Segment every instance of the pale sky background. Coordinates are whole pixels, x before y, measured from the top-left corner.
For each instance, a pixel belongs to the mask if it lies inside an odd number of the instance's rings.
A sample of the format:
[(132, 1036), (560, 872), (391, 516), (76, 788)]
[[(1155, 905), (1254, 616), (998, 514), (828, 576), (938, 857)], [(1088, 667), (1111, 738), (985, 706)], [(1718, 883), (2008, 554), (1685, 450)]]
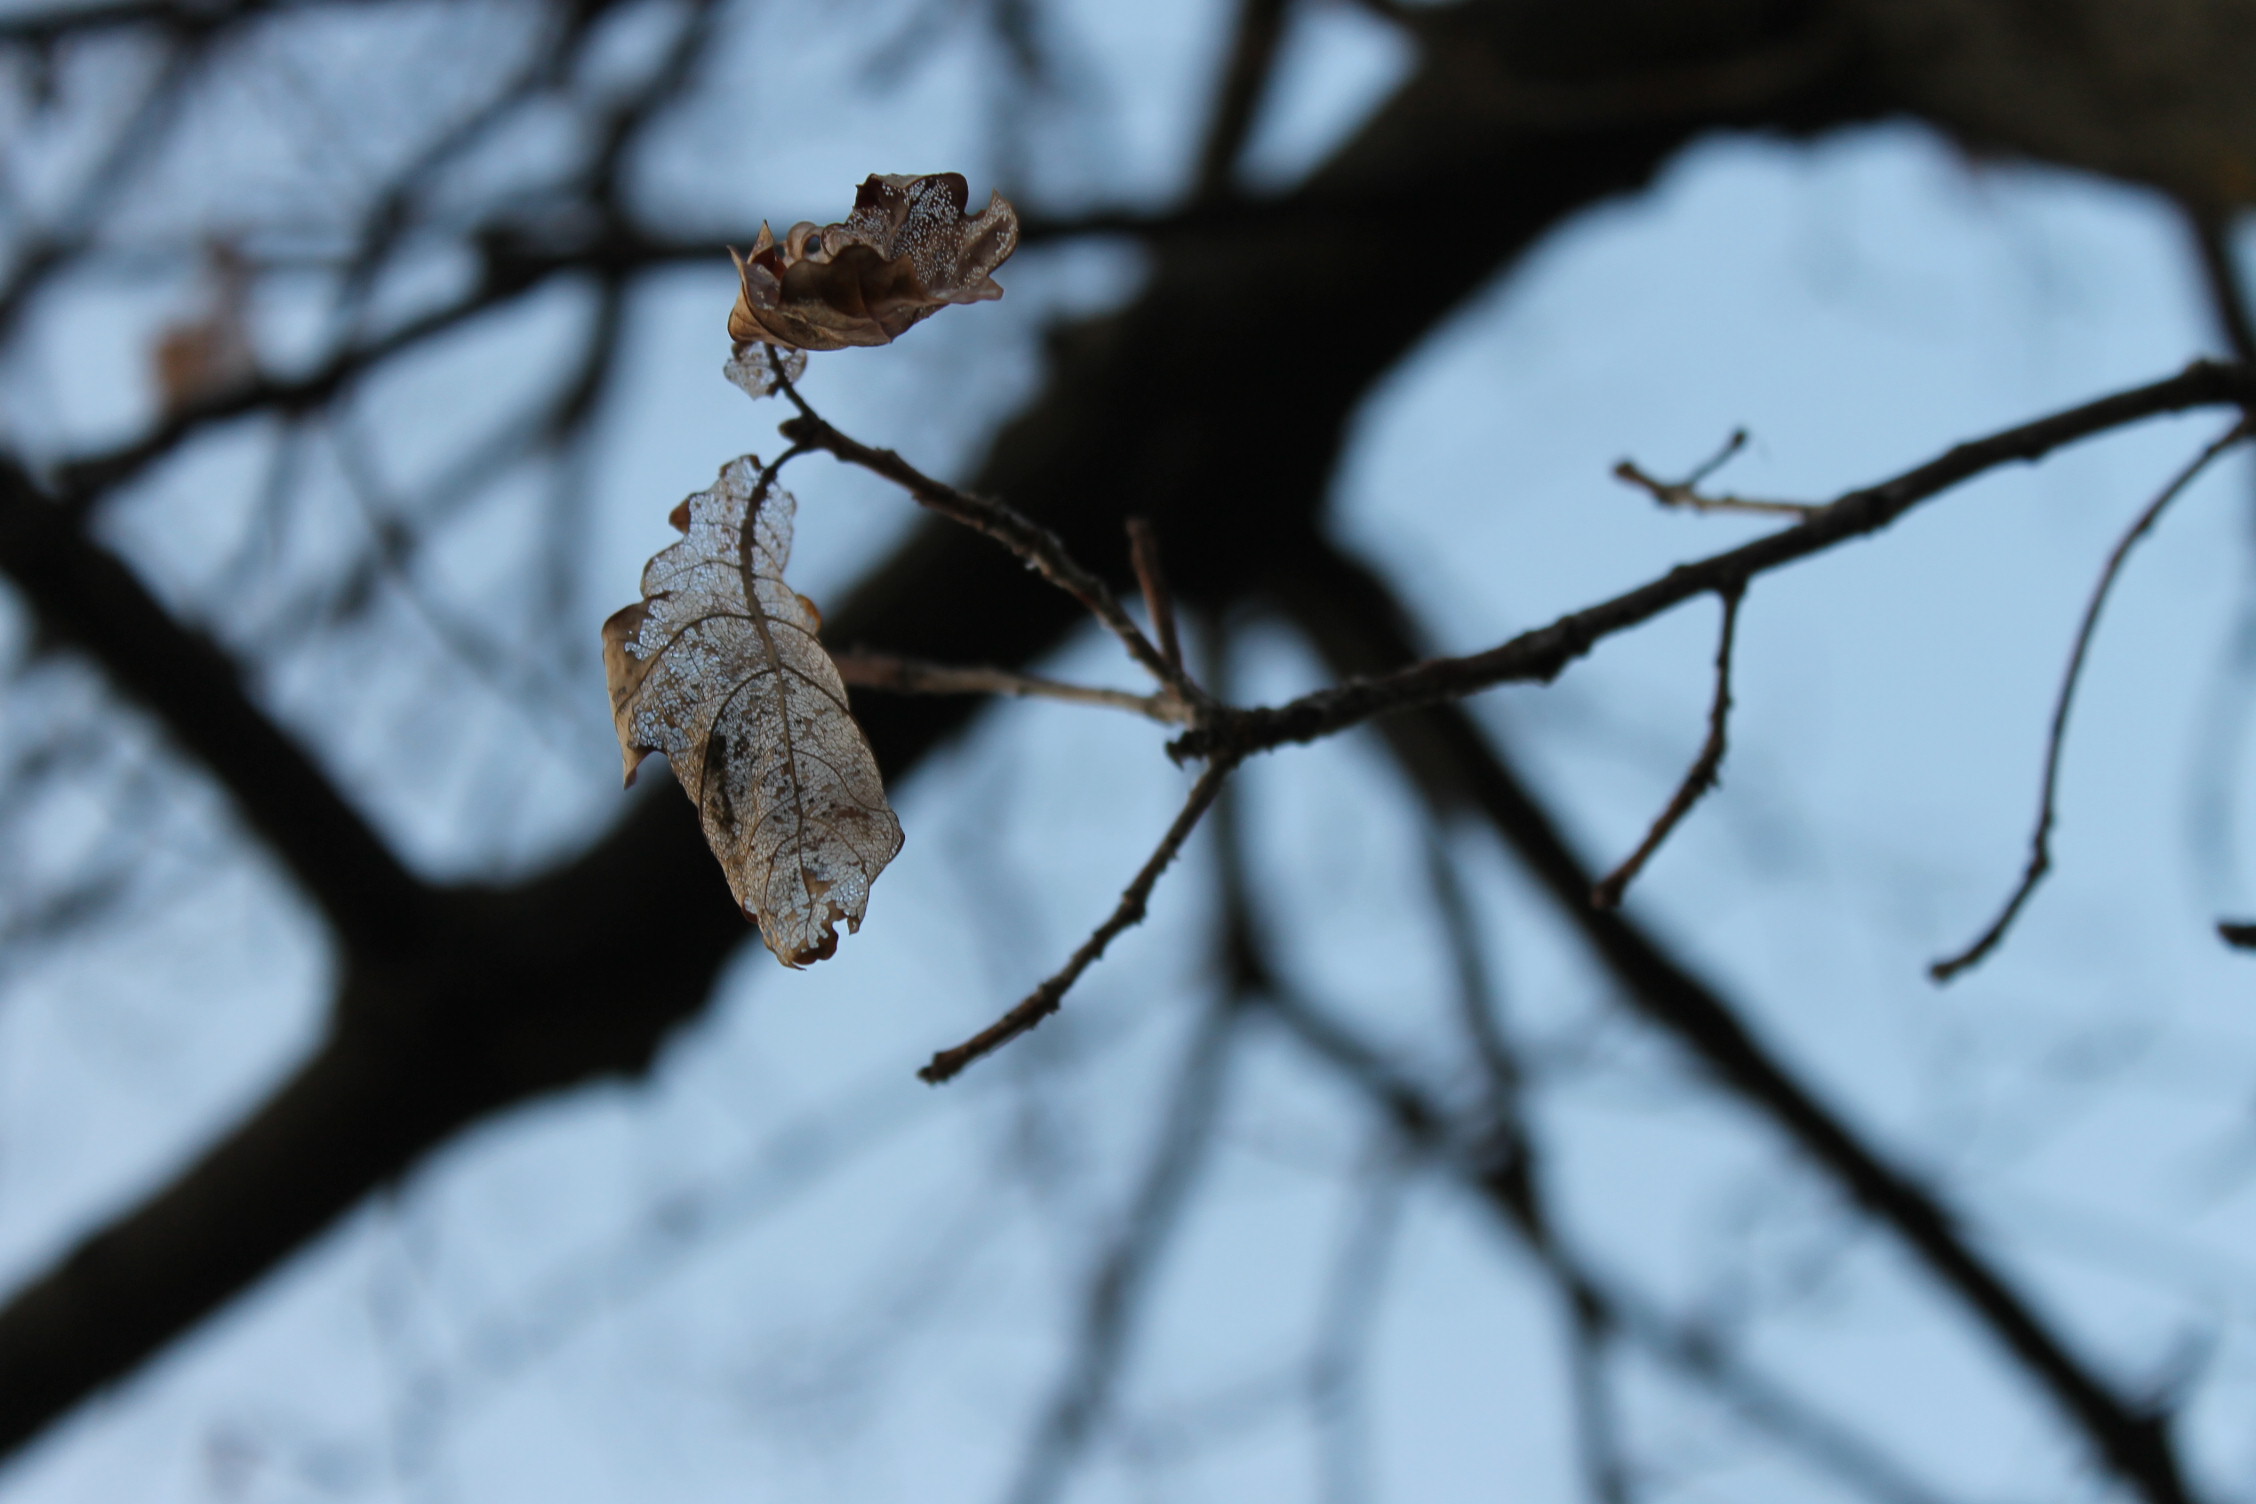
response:
[[(1002, 707), (896, 792), (908, 843), (836, 960), (794, 975), (748, 944), (713, 1007), (642, 1082), (593, 1088), (488, 1122), (0, 1474), (8, 1501), (982, 1501), (1002, 1494), (1063, 1357), (1090, 1251), (1115, 1227), (1210, 983), (1211, 853), (1202, 841), (1054, 1025), (940, 1093), (913, 1066), (1017, 997), (1105, 913), (1186, 787), (1150, 725), (1088, 709)], [(2256, 912), (2234, 646), (2256, 557), (2256, 491), (2245, 458), (2218, 465), (2132, 559), (2088, 667), (2064, 773), (2056, 871), (1999, 957), (1945, 991), (1923, 969), (1984, 926), (2023, 863), (2047, 716), (2080, 609), (2114, 536), (2225, 419), (2212, 413), (2149, 425), (1944, 495), (1883, 535), (1757, 582), (1743, 608), (1725, 782), (1654, 862), (1629, 901), (1884, 1147), (1937, 1182), (2077, 1343), (2132, 1389), (2194, 1381), (2188, 1455), (2216, 1499), (2256, 1498), (2256, 960), (2214, 942), (2216, 917)], [(2048, 171), (1972, 163), (1931, 135), (1895, 124), (1804, 143), (1715, 138), (1678, 159), (1651, 191), (1577, 219), (1386, 378), (1361, 413), (1333, 503), (1338, 535), (1386, 565), (1439, 644), (1469, 650), (1752, 535), (1761, 522), (1665, 515), (1608, 476), (1620, 457), (1681, 472), (1742, 426), (1755, 437), (1719, 482), (1758, 495), (1819, 500), (1912, 466), (1957, 440), (2173, 370), (2215, 344), (2180, 223), (2150, 196)], [(1533, 1085), (1570, 1234), (1672, 1309), (1756, 1309), (1749, 1354), (1965, 1501), (2110, 1498), (2052, 1413), (1890, 1236), (1851, 1219), (1775, 1134), (1705, 1088), (1639, 1023), (1480, 832), (1459, 839), (1504, 1010), (1543, 1065)], [(330, 962), (317, 926), (223, 804), (79, 668), (37, 669), (40, 715), (84, 714), (102, 756), (145, 765), (164, 835), (148, 902), (93, 945), (8, 959), (0, 979), (0, 1273), (17, 1280), (155, 1184), (259, 1097), (317, 1036)], [(669, 534), (665, 512), (778, 421), (720, 379), (730, 270), (672, 274), (634, 304), (627, 372), (592, 472), (584, 631), (556, 654), (560, 713), (411, 716), (423, 670), (337, 641), (282, 648), (263, 688), (426, 873), (521, 872), (587, 840), (622, 809), (595, 632)], [(1234, 1073), (1197, 1211), (1162, 1265), (1121, 1393), (1135, 1445), (1100, 1448), (1073, 1500), (1313, 1497), (1316, 1448), (1304, 1409), (1281, 1403), (1386, 1140), (1279, 1035)], [(1403, 1196), (1384, 1297), (1369, 1314), (1367, 1462), (1374, 1500), (1579, 1499), (1554, 1301), (1487, 1215), (1437, 1176)], [(718, 45), (743, 84), (659, 132), (641, 211), (683, 228), (838, 215), (867, 171), (963, 169), (983, 198), (997, 169), (975, 88), (992, 55), (953, 45), (876, 98), (829, 7), (772, 4)], [(1412, 803), (1370, 738), (1273, 755), (1243, 775), (1260, 902), (1295, 979), (1447, 1081), (1468, 1068), (1434, 1052), (1450, 989)], [(1477, 702), (1601, 866), (1633, 845), (1701, 739), (1716, 611), (1703, 601), (1603, 647), (1558, 682)], [(1000, 303), (950, 311), (891, 348), (817, 357), (805, 389), (839, 427), (956, 474), (1035, 383), (1044, 322), (1132, 295), (1140, 259), (1121, 244), (1023, 250)], [(1074, 78), (1023, 196), (1055, 205), (1168, 201), (1196, 142), (1221, 13), (1184, 0), (1062, 8)], [(0, 390), (9, 438), (51, 454), (96, 447), (146, 417), (142, 341), (193, 289), (188, 277), (77, 287)], [(170, 598), (201, 603), (252, 502), (272, 436), (239, 427), (209, 436), (134, 491), (106, 525)], [(428, 474), (463, 441), (462, 395), (548, 360), (585, 308), (559, 292), (435, 350), (361, 401), (393, 474)], [(1287, 184), (1383, 96), (1406, 60), (1360, 11), (1307, 8), (1253, 156), (1259, 181)], [(1846, 1497), (1635, 1362), (1628, 1409), (1658, 1497), (1744, 1501)], [(796, 464), (798, 588), (831, 600), (911, 522), (907, 501), (818, 458)], [(272, 126), (299, 98), (281, 83), (213, 103), (199, 146), (285, 201), (304, 165)], [(474, 601), (521, 534), (531, 492), (492, 502), (430, 559), (432, 591)], [(1234, 666), (1248, 699), (1307, 688), (1319, 669), (1281, 633), (1255, 632)], [(308, 347), (325, 291), (258, 307), (274, 351)], [(1130, 684), (1113, 647), (1086, 635), (1052, 670)], [(527, 130), (479, 168), (515, 182), (554, 148)], [(39, 837), (61, 862), (103, 812), (57, 809)], [(355, 537), (343, 512), (289, 542), (312, 558)], [(462, 270), (437, 257), (396, 306), (447, 293)], [(202, 223), (201, 178), (180, 168), (168, 212)], [(281, 603), (252, 598), (225, 619), (241, 642)], [(119, 48), (81, 86), (139, 87)], [(373, 12), (307, 49), (375, 44)], [(25, 614), (0, 593), (0, 643), (21, 654)]]

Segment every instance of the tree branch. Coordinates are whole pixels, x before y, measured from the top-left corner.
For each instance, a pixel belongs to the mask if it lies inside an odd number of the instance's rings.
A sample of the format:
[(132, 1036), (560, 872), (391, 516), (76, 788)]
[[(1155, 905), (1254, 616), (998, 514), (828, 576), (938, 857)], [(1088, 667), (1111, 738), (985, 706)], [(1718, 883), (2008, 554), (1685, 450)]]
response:
[(2116, 542), (2089, 597), (2057, 696), (2047, 736), (2038, 815), (2024, 872), (1992, 923), (1963, 950), (1933, 962), (1928, 969), (1934, 982), (1945, 983), (1979, 963), (2001, 943), (2024, 905), (2051, 868), (2049, 839), (2055, 820), (2058, 775), (2074, 696), (2105, 601), (2131, 549), (2153, 528), (2166, 508), (2222, 453), (2248, 436), (2251, 424), (2245, 419), (2199, 453), (2171, 479)]
[(928, 477), (890, 450), (871, 448), (838, 431), (810, 410), (779, 368), (776, 381), (801, 414), (779, 426), (779, 432), (794, 444), (824, 451), (893, 482), (927, 508), (1001, 544), (1034, 571), (1077, 601), (1120, 640), (1131, 656), (1155, 678), (1195, 705), (1204, 698), (1176, 661), (1173, 665), (1137, 626), (1104, 581), (1077, 563), (1057, 534), (1007, 504), (973, 495)]
[(1737, 615), (1744, 592), (1743, 586), (1719, 592), (1722, 611), (1714, 690), (1707, 737), (1690, 770), (1639, 846), (1616, 869), (1594, 885), (1591, 902), (1602, 909), (1618, 907), (1626, 888), (1692, 808), (1717, 783), (1720, 766), (1726, 750), (1727, 721), (1731, 709), (1730, 674)]
[(1088, 937), (1061, 968), (1000, 1019), (960, 1045), (939, 1051), (917, 1074), (929, 1084), (941, 1084), (953, 1078), (967, 1066), (1036, 1027), (1060, 1008), (1063, 998), (1084, 971), (1104, 954), (1111, 941), (1143, 920), (1151, 892), (1213, 803), (1236, 764), (1226, 757), (1209, 760), (1166, 833), (1122, 895), (1113, 912)]
[(2155, 416), (2228, 403), (2256, 411), (2256, 369), (2202, 360), (2171, 378), (2116, 394), (1955, 447), (1933, 461), (1879, 485), (1848, 493), (1801, 523), (1703, 560), (1678, 566), (1656, 580), (1473, 655), (1425, 660), (1385, 674), (1350, 680), (1279, 706), (1221, 712), (1211, 728), (1180, 737), (1172, 750), (1194, 757), (1224, 746), (1243, 755), (1322, 738), (1365, 720), (1454, 699), (1507, 682), (1548, 681), (1605, 638), (1646, 622), (1694, 596), (1742, 586), (1756, 576), (1885, 528), (1919, 503), (2002, 464), (2034, 460), (2068, 444)]
[(235, 666), (209, 638), (177, 622), (119, 558), (84, 535), (72, 514), (40, 493), (14, 460), (0, 455), (0, 571), (22, 592), (46, 628), (89, 654), (119, 689), (148, 709), (230, 794), (249, 826), (288, 868), (347, 947), (370, 954), (394, 953), (409, 943), (427, 917), (427, 892), (293, 738), (280, 729), (244, 692)]
[(988, 667), (963, 667), (930, 663), (897, 655), (846, 651), (831, 655), (844, 682), (851, 687), (894, 693), (998, 695), (1025, 698), (1040, 698), (1127, 710), (1165, 724), (1185, 725), (1189, 714), (1177, 699), (1163, 695), (1138, 695), (1124, 691), (1068, 683), (1030, 674)]
[[(1471, 808), (1493, 827), (1621, 986), (1625, 1001), (1712, 1070), (1719, 1082), (1801, 1148), (1853, 1201), (1895, 1232), (2056, 1402), (2110, 1469), (2153, 1504), (2186, 1504), (2193, 1498), (2180, 1472), (2166, 1419), (2122, 1397), (2075, 1355), (2020, 1291), (1964, 1238), (1955, 1219), (1930, 1190), (1888, 1162), (1750, 1033), (1728, 1002), (1617, 911), (1594, 908), (1588, 901), (1592, 879), (1550, 817), (1460, 705), (1441, 703), (1381, 723), (1394, 756), (1422, 795), (1442, 813)], [(1319, 540), (1310, 540), (1299, 568), (1286, 578), (1285, 608), (1337, 673), (1354, 674), (1417, 656), (1413, 629), (1381, 579)]]

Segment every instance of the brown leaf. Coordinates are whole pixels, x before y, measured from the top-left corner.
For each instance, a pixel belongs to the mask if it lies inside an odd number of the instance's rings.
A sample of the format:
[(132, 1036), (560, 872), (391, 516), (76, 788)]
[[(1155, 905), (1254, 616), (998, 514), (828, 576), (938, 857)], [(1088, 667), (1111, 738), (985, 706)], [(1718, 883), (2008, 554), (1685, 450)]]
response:
[(247, 317), (251, 275), (249, 264), (233, 243), (221, 240), (209, 248), (209, 286), (203, 307), (195, 316), (169, 324), (160, 330), (150, 349), (151, 366), (162, 409), (168, 417), (255, 381), (259, 368)]
[(1016, 248), (1019, 226), (1014, 208), (997, 192), (978, 216), (964, 215), (969, 185), (961, 174), (873, 175), (862, 184), (847, 220), (822, 227), (801, 221), (778, 243), (765, 223), (750, 255), (737, 257), (741, 291), (728, 328), (739, 349), (757, 340), (800, 351), (883, 345), (945, 304), (997, 299), (1003, 291), (989, 276)]
[(605, 661), (628, 784), (645, 755), (661, 751), (701, 814), (704, 830), (739, 904), (783, 963), (797, 967), (833, 954), (838, 920), (858, 931), (871, 884), (900, 848), (903, 833), (886, 802), (873, 754), (849, 712), (838, 670), (817, 639), (819, 616), (782, 579), (791, 546), (794, 500), (763, 477), (755, 455), (725, 464), (713, 489), (690, 496), (672, 517), (686, 537), (651, 558), (642, 577), (644, 600), (613, 615), (603, 627)]

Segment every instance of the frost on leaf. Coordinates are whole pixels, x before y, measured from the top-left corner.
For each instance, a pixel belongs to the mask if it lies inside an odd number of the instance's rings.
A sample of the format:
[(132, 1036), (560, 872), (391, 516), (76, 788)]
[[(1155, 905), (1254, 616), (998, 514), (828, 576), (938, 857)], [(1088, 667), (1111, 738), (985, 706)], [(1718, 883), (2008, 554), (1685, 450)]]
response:
[(603, 627), (605, 663), (629, 784), (644, 756), (661, 751), (702, 816), (704, 830), (740, 906), (784, 964), (797, 967), (833, 954), (838, 920), (858, 931), (872, 883), (902, 845), (901, 828), (886, 802), (873, 754), (849, 712), (838, 670), (817, 639), (820, 614), (784, 582), (795, 502), (762, 476), (756, 456), (744, 456), (725, 464), (713, 489), (690, 496), (671, 517), (686, 536), (649, 560), (641, 582), (645, 600), (613, 615)]
[(807, 356), (803, 351), (782, 349), (757, 340), (749, 344), (738, 344), (723, 370), (724, 377), (755, 399), (765, 397), (777, 390), (775, 363), (781, 362), (783, 377), (796, 384), (805, 370)]
[(968, 184), (960, 173), (870, 176), (861, 186), (848, 219), (831, 225), (795, 224), (779, 243), (765, 224), (749, 256), (739, 256), (740, 294), (728, 324), (742, 361), (746, 347), (759, 340), (793, 350), (824, 350), (886, 344), (945, 304), (992, 300), (1003, 294), (989, 276), (1015, 250), (1019, 232), (1015, 210), (997, 191), (979, 214), (967, 216)]

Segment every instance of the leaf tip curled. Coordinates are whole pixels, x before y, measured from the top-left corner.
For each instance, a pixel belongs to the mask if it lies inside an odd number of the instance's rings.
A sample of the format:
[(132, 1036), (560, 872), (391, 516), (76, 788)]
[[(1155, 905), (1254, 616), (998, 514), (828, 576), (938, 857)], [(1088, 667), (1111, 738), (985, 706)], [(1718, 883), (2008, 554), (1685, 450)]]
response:
[(886, 344), (946, 304), (994, 300), (1004, 291), (990, 276), (1015, 250), (1020, 234), (1015, 208), (997, 191), (977, 215), (965, 215), (969, 186), (962, 174), (873, 174), (858, 188), (854, 207), (846, 220), (821, 227), (805, 221), (792, 226), (779, 243), (766, 223), (749, 256), (734, 253), (741, 289), (728, 326), (739, 353), (729, 368), (732, 382), (746, 346), (760, 340), (794, 352)]

